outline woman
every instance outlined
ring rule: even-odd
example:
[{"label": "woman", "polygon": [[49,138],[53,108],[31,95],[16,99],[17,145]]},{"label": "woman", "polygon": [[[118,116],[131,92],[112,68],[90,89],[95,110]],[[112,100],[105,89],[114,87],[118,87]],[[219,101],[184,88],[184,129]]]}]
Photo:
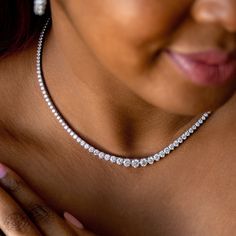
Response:
[{"label": "woman", "polygon": [[18,0],[12,1],[2,0],[0,22],[2,29],[1,37],[0,136],[1,177],[0,200],[0,228],[5,235],[98,235],[139,236],[150,235],[174,236],[236,235],[236,170],[235,165],[236,99],[234,95],[236,84],[236,0],[124,0],[120,1],[102,0],[62,0],[40,1]]}]

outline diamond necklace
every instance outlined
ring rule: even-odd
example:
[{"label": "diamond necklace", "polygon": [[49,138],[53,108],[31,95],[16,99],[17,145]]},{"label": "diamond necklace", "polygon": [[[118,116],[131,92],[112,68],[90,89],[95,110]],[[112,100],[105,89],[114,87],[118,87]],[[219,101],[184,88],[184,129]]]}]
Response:
[{"label": "diamond necklace", "polygon": [[39,86],[43,97],[50,110],[64,130],[82,147],[86,150],[92,155],[98,158],[121,166],[128,167],[134,167],[132,168],[143,167],[153,164],[159,161],[163,158],[169,154],[178,147],[202,125],[207,119],[211,113],[210,111],[206,112],[188,129],[162,150],[149,156],[137,159],[133,159],[121,156],[117,156],[107,153],[101,151],[90,144],[80,137],[78,133],[71,127],[63,117],[57,108],[52,99],[48,90],[43,76],[42,67],[42,61],[41,59],[42,55],[43,43],[46,30],[51,18],[48,18],[40,34],[38,41],[36,63],[36,70]]}]

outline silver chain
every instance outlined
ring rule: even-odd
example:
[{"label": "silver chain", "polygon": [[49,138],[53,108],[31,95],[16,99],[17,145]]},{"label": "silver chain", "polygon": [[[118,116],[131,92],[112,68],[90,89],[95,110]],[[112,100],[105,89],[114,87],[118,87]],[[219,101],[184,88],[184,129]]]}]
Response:
[{"label": "silver chain", "polygon": [[103,160],[108,161],[115,164],[126,167],[134,167],[134,168],[147,166],[159,161],[165,157],[178,147],[200,127],[207,119],[211,113],[210,111],[206,112],[188,129],[162,150],[152,155],[146,157],[142,157],[138,159],[129,158],[122,156],[116,156],[109,153],[104,152],[96,148],[90,144],[80,137],[78,133],[70,126],[62,116],[53,101],[48,90],[44,79],[42,74],[42,60],[41,62],[42,55],[43,43],[46,30],[51,18],[48,18],[43,28],[39,37],[37,50],[36,65],[36,69],[37,77],[41,92],[44,99],[49,108],[62,127],[77,143],[91,154],[91,155]]}]

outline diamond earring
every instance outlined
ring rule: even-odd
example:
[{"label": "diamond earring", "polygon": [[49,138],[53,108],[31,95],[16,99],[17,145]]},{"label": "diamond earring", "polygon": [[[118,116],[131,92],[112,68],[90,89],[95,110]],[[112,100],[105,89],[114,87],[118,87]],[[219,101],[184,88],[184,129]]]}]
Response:
[{"label": "diamond earring", "polygon": [[34,14],[40,16],[41,16],[45,13],[47,2],[47,0],[34,0],[34,7],[33,11],[34,9]]}]

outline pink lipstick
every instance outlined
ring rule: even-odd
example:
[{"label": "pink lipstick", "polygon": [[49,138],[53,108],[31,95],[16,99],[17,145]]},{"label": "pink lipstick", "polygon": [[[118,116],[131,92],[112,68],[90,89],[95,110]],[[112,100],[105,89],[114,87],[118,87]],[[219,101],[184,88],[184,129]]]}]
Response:
[{"label": "pink lipstick", "polygon": [[168,49],[167,53],[182,71],[187,75],[186,78],[199,85],[211,86],[223,84],[233,79],[236,79],[236,51],[229,53],[223,51],[217,50],[204,52],[194,53],[186,54],[188,53],[181,53],[169,50]]}]

